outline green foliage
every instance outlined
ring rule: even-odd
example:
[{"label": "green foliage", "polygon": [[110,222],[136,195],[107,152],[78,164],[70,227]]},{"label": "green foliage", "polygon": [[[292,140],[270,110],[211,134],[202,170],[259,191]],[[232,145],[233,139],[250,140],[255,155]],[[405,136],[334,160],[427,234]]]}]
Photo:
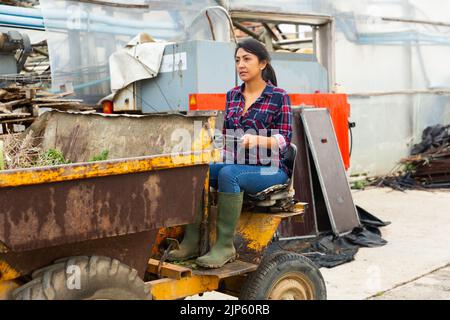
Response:
[{"label": "green foliage", "polygon": [[54,149],[50,149],[40,155],[38,162],[38,166],[50,166],[66,164],[72,163],[70,161],[65,159],[64,156],[61,151]]},{"label": "green foliage", "polygon": [[412,163],[405,163],[403,166],[402,171],[405,172],[414,172],[416,169],[416,165]]},{"label": "green foliage", "polygon": [[352,188],[353,189],[361,190],[365,189],[368,183],[368,181],[364,180],[357,180],[359,181],[355,181]]},{"label": "green foliage", "polygon": [[107,150],[103,150],[100,155],[96,155],[89,160],[88,162],[104,161],[108,159],[109,153],[109,151]]}]

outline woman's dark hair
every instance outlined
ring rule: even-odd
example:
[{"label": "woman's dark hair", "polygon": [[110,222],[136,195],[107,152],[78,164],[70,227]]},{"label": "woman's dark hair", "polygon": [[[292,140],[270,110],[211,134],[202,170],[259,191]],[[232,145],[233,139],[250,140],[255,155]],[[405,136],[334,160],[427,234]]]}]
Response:
[{"label": "woman's dark hair", "polygon": [[262,76],[265,81],[269,81],[275,86],[277,86],[277,80],[275,72],[273,68],[270,63],[271,59],[270,55],[268,51],[264,45],[259,41],[255,39],[251,38],[245,40],[238,43],[236,48],[235,55],[236,56],[238,50],[241,48],[246,51],[255,55],[258,57],[259,61],[267,61],[267,65],[263,71]]}]

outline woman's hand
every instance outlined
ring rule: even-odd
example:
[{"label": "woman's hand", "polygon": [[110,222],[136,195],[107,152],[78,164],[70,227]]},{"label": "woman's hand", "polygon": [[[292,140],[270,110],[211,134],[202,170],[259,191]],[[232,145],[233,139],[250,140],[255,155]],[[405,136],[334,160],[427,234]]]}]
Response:
[{"label": "woman's hand", "polygon": [[278,144],[276,139],[273,137],[267,137],[255,135],[247,134],[245,134],[242,138],[241,147],[250,149],[259,146],[267,149],[271,149],[272,147],[273,146]]},{"label": "woman's hand", "polygon": [[259,136],[255,135],[247,134],[245,134],[242,138],[241,146],[244,148],[251,149],[257,147],[259,142],[258,140]]}]

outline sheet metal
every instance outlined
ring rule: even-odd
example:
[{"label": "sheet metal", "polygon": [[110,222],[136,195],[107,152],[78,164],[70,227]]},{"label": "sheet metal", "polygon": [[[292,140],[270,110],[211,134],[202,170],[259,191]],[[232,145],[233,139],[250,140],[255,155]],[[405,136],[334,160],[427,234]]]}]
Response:
[{"label": "sheet metal", "polygon": [[360,226],[360,222],[358,216],[353,200],[339,148],[330,115],[328,109],[305,108],[302,112],[302,119],[319,179],[321,188],[333,231],[336,235],[343,235],[349,233],[356,227]]},{"label": "sheet metal", "polygon": [[201,202],[202,191],[209,165],[204,164],[194,166],[101,177],[42,184],[0,188],[0,240],[12,251],[24,251],[96,239],[154,230],[164,227],[186,224],[193,222],[195,210]]},{"label": "sheet metal", "polygon": [[[0,255],[0,261],[6,261],[9,265],[14,266],[14,273],[12,278],[16,278],[21,275],[27,275],[40,268],[53,264],[55,260],[75,256],[91,256],[96,255],[114,258],[137,270],[140,277],[143,278],[151,255],[151,246],[154,241],[156,234],[156,230],[142,232],[113,237],[109,237],[98,239],[43,248],[34,250],[19,252],[11,252]],[[0,273],[0,280],[4,280],[4,275]]]}]

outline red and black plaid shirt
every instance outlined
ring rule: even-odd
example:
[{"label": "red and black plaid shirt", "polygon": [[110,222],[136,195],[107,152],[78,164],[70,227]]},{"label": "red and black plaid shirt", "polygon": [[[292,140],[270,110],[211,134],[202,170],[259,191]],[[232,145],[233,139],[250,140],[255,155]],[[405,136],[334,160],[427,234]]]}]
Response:
[{"label": "red and black plaid shirt", "polygon": [[[269,82],[261,95],[249,108],[244,115],[245,102],[243,92],[245,84],[235,87],[227,93],[226,106],[226,110],[224,118],[223,134],[228,135],[226,130],[233,130],[276,138],[278,142],[279,150],[277,157],[278,167],[282,168],[290,176],[289,170],[283,160],[283,154],[290,144],[292,133],[292,117],[291,104],[289,96],[284,90],[274,86]],[[251,162],[252,154],[247,151],[245,157],[246,164],[269,165],[266,161],[262,161],[259,152],[254,152],[256,157]],[[234,159],[236,162],[236,146],[235,144]],[[229,152],[225,146],[225,152]]]}]

